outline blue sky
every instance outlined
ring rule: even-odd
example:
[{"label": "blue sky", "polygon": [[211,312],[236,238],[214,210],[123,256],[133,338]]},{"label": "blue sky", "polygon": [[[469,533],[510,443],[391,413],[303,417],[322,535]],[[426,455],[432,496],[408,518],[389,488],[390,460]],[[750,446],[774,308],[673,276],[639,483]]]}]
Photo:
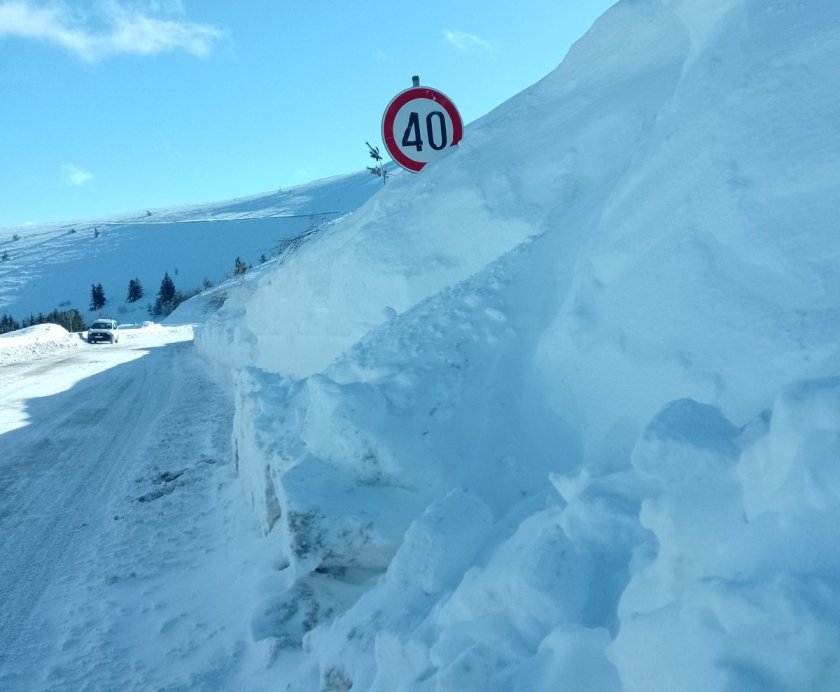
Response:
[{"label": "blue sky", "polygon": [[442,89],[456,104],[468,124],[555,69],[570,46],[614,0],[542,0],[469,2],[432,0],[419,3],[259,0],[0,0],[0,228],[31,222],[65,221],[181,204],[216,201],[290,186],[333,175],[361,170],[368,164],[365,140],[380,144],[380,123],[385,105],[419,73],[422,84]]}]

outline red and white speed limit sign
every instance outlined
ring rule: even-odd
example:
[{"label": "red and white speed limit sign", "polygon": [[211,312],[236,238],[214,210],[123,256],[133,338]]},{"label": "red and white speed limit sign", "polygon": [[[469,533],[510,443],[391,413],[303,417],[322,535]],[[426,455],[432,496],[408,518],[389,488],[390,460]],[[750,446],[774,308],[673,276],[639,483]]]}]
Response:
[{"label": "red and white speed limit sign", "polygon": [[387,150],[395,162],[410,171],[417,172],[448,147],[458,144],[463,135],[463,125],[460,115],[451,100],[440,91],[427,87],[415,86],[399,93],[387,106],[382,120],[382,138]]}]

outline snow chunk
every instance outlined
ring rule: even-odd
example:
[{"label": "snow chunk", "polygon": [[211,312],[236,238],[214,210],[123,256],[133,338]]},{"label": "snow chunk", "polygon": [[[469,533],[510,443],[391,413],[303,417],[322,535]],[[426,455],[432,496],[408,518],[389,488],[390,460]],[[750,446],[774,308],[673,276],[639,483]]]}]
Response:
[{"label": "snow chunk", "polygon": [[744,484],[747,515],[752,518],[766,511],[797,507],[828,508],[840,502],[840,426],[840,378],[833,377],[821,379],[797,382],[786,387],[776,400],[767,434],[746,452],[739,468]]}]

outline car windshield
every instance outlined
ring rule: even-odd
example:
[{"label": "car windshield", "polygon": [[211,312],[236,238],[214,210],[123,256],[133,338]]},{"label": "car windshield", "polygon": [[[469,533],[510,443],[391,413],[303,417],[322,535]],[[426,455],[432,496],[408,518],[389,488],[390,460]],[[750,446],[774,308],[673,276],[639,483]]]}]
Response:
[{"label": "car windshield", "polygon": [[107,322],[94,322],[91,328],[94,329],[110,329],[112,328],[112,324]]}]

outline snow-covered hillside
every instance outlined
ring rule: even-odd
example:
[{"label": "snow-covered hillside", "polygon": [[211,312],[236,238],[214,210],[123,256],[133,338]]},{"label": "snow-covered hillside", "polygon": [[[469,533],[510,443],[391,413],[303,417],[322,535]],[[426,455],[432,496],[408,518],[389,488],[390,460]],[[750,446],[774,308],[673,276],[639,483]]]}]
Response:
[{"label": "snow-covered hillside", "polygon": [[[9,314],[18,321],[34,314],[76,308],[89,319],[104,315],[122,322],[138,322],[148,318],[147,306],[153,303],[163,277],[167,271],[180,292],[201,289],[206,279],[217,285],[231,273],[237,256],[250,265],[257,265],[262,257],[272,259],[279,245],[313,227],[321,227],[354,210],[382,185],[367,172],[332,178],[272,193],[232,201],[166,210],[151,210],[118,219],[104,219],[57,225],[0,229],[0,314]],[[91,285],[102,283],[108,303],[102,311],[90,312]],[[139,278],[146,295],[136,303],[127,303],[128,283]]]},{"label": "snow-covered hillside", "polygon": [[237,294],[198,332],[198,345],[234,388],[234,453],[274,552],[276,570],[265,574],[265,600],[254,608],[251,633],[269,646],[279,685],[298,690],[624,690],[653,691],[837,690],[840,683],[840,550],[832,535],[840,513],[839,273],[840,103],[835,74],[840,57],[840,5],[833,0],[754,2],[750,0],[621,0],[599,20],[554,73],[468,128],[460,148],[418,175],[394,180],[352,216],[300,247]]}]

